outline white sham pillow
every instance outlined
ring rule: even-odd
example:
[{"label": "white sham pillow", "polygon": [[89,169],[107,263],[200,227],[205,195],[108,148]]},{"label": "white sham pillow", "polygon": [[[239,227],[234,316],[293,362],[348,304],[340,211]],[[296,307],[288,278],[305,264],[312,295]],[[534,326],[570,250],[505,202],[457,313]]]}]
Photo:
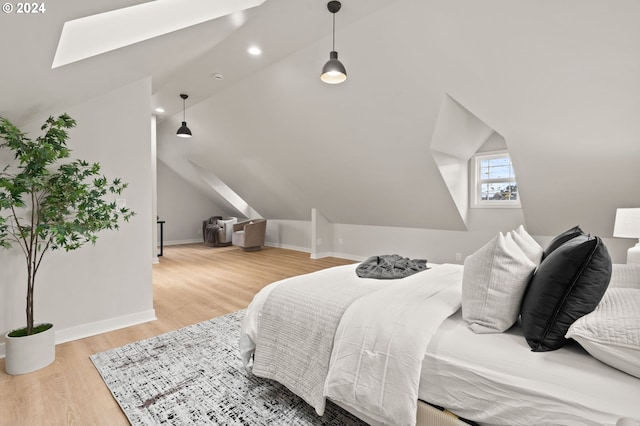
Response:
[{"label": "white sham pillow", "polygon": [[496,237],[473,254],[467,257],[464,262],[462,289],[462,315],[469,328],[476,333],[498,333],[506,331],[517,321],[523,296],[536,266],[517,245],[510,234],[504,235],[500,232]]},{"label": "white sham pillow", "polygon": [[588,352],[595,358],[604,363],[636,377],[640,378],[640,289],[628,288],[609,288],[594,311],[576,320],[570,327],[565,337],[574,339]]},{"label": "white sham pillow", "polygon": [[517,229],[511,232],[512,236],[514,240],[527,256],[531,260],[538,266],[541,262],[544,250],[544,248],[538,244],[536,240],[528,234],[523,225],[520,225]]},{"label": "white sham pillow", "polygon": [[640,289],[640,264],[612,264],[612,273],[610,283],[608,289],[616,288],[631,288]]}]

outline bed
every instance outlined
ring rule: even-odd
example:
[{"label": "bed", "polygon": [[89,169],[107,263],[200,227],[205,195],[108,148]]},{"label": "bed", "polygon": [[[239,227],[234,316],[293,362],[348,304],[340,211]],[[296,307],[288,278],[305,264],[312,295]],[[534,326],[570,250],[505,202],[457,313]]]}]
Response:
[{"label": "bed", "polygon": [[640,419],[640,379],[603,363],[592,356],[573,340],[554,350],[533,352],[519,322],[500,333],[479,333],[472,331],[463,315],[463,280],[466,265],[431,265],[429,269],[401,279],[380,280],[357,277],[355,265],[340,266],[272,283],[257,294],[249,306],[242,324],[240,347],[245,365],[258,376],[278,380],[322,413],[327,398],[371,424],[414,425],[428,402],[481,425],[615,425],[621,418]]}]

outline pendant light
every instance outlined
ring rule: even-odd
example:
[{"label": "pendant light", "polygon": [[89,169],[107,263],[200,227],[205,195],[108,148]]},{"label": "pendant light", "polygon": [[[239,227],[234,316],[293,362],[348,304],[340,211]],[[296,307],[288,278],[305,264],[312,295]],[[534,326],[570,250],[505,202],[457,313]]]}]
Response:
[{"label": "pendant light", "polygon": [[341,9],[341,5],[340,1],[330,1],[327,5],[328,10],[333,14],[333,41],[332,50],[330,53],[330,58],[324,66],[322,70],[321,79],[324,82],[328,84],[338,84],[343,82],[346,80],[347,76],[346,70],[344,66],[338,59],[338,53],[335,49],[335,14]]},{"label": "pendant light", "polygon": [[183,119],[181,127],[178,129],[177,133],[177,137],[188,138],[192,137],[192,134],[190,130],[187,126],[186,119],[186,109],[185,102],[188,97],[188,95],[184,94],[180,94],[180,96],[183,100]]}]

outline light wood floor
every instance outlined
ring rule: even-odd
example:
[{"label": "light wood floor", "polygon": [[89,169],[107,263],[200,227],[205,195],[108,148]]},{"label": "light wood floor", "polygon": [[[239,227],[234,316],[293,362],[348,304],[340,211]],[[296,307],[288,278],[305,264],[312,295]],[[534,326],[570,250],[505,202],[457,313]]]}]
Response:
[{"label": "light wood floor", "polygon": [[334,258],[310,259],[307,253],[268,247],[256,252],[244,252],[235,247],[210,248],[200,244],[165,247],[163,256],[153,270],[154,307],[158,320],[56,346],[56,361],[44,369],[26,375],[10,376],[4,372],[4,359],[0,361],[0,425],[126,425],[128,422],[89,359],[90,355],[199,322],[246,307],[256,292],[273,281],[338,265],[353,263],[348,260]]}]

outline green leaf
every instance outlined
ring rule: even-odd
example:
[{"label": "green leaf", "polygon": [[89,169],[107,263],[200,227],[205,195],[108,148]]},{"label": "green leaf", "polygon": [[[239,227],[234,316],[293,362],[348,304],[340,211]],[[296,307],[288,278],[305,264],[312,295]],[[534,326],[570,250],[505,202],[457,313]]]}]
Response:
[{"label": "green leaf", "polygon": [[[119,193],[128,186],[119,177],[111,180],[100,174],[101,164],[78,159],[68,161],[72,151],[67,147],[68,130],[76,126],[76,121],[66,114],[56,117],[50,116],[41,127],[42,134],[34,140],[29,138],[7,119],[0,117],[0,151],[10,153],[15,161],[2,166],[0,174],[0,247],[10,248],[14,243],[20,245],[25,253],[32,253],[36,258],[50,250],[62,249],[69,251],[77,249],[88,243],[95,244],[99,233],[104,230],[118,229],[120,220],[127,221],[136,213],[126,208],[119,209],[114,200],[105,198],[107,194]],[[27,261],[26,265],[31,275],[34,271],[35,262]],[[33,315],[28,315],[28,323],[32,326]],[[29,287],[28,298],[33,296],[33,289]],[[10,158],[1,154],[0,158]]]}]

